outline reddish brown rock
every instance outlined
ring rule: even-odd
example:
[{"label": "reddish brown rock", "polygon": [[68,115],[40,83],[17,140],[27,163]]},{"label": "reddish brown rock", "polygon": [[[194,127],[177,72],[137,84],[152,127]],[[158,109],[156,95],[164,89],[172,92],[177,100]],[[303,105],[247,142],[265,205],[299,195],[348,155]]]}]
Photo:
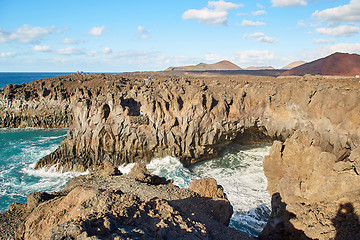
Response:
[{"label": "reddish brown rock", "polygon": [[322,75],[345,76],[350,76],[355,77],[356,75],[360,75],[360,55],[356,54],[339,53],[335,53],[326,57],[307,63],[301,65],[291,69],[281,74],[284,75],[303,75],[307,74],[316,75]]}]

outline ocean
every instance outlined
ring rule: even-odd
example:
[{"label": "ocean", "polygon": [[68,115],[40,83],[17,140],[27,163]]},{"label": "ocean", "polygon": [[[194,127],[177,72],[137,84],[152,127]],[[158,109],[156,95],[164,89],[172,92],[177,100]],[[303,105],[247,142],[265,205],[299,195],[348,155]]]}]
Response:
[{"label": "ocean", "polygon": [[[188,168],[183,167],[179,160],[174,157],[167,157],[159,159],[153,159],[147,166],[150,172],[168,178],[174,179],[174,184],[187,188],[192,180],[204,177],[214,177],[223,188],[234,208],[234,213],[230,222],[230,226],[250,236],[257,236],[263,229],[270,214],[270,197],[266,190],[267,183],[262,168],[263,157],[269,153],[270,146],[243,146],[236,144],[230,144],[218,157],[198,163]],[[25,203],[28,194],[34,191],[44,191],[49,192],[61,190],[71,178],[85,173],[74,172],[60,173],[53,169],[47,170],[34,170],[34,165],[39,159],[55,150],[66,135],[66,129],[42,129],[29,128],[25,129],[0,129],[0,212],[6,211],[12,202]],[[15,84],[25,83],[46,77],[65,75],[68,73],[0,73],[0,88],[10,83]],[[124,174],[131,170],[132,165],[118,167]]]},{"label": "ocean", "polygon": [[62,72],[0,72],[0,88],[1,88],[9,84],[18,84],[27,83],[36,80],[44,78],[54,77],[59,76],[67,75],[70,73]]}]

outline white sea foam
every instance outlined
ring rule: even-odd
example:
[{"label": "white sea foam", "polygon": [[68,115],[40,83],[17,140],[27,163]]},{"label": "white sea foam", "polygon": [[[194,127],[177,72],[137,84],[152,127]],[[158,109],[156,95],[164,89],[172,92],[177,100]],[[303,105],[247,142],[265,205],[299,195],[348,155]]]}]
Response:
[{"label": "white sea foam", "polygon": [[34,169],[35,164],[32,164],[22,169],[24,176],[35,177],[40,179],[32,184],[27,184],[24,189],[36,191],[49,191],[48,189],[52,189],[50,191],[60,191],[67,183],[71,178],[76,177],[82,175],[88,174],[88,172],[79,172],[73,171],[63,172],[62,169],[55,165],[48,169],[44,168],[38,169]]},{"label": "white sea foam", "polygon": [[128,164],[124,164],[118,167],[118,169],[119,169],[121,173],[126,174],[128,174],[131,170],[135,164],[136,163],[130,163]]},{"label": "white sea foam", "polygon": [[52,142],[52,140],[59,140],[57,139],[61,140],[68,135],[64,134],[64,135],[58,136],[42,137],[40,137],[37,141],[37,143],[45,143]]},{"label": "white sea foam", "polygon": [[174,180],[174,184],[180,187],[188,187],[190,182],[196,178],[190,171],[190,170],[184,167],[181,163],[178,158],[168,156],[164,158],[158,158],[154,159],[147,165],[147,169],[152,173],[166,178],[168,179],[172,179]]}]

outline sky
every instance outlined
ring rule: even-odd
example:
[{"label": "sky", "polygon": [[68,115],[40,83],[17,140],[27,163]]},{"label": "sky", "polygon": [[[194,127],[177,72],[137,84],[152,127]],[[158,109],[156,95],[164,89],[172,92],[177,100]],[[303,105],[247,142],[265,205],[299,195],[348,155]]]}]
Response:
[{"label": "sky", "polygon": [[228,60],[243,68],[251,66],[270,66],[280,68],[296,60],[311,61],[330,55],[335,52],[355,53],[360,54],[360,0],[231,0],[227,1],[179,0],[163,1],[151,0],[96,0],[0,0],[0,72],[72,72],[77,71],[100,72],[153,71],[163,70],[171,66],[195,65],[201,62],[214,63],[223,60]]}]

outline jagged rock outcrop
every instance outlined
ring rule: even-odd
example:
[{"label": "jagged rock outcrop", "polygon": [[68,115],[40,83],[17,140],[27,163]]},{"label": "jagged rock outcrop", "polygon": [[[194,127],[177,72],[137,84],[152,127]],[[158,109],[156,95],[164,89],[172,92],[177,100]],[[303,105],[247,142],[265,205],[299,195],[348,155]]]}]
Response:
[{"label": "jagged rock outcrop", "polygon": [[[269,237],[263,239],[274,239],[274,235],[286,239],[306,239],[305,236],[312,239],[360,239],[360,224],[358,216],[360,215],[360,197],[359,178],[357,164],[359,157],[357,147],[351,152],[349,148],[341,152],[337,155],[323,150],[314,144],[314,139],[305,132],[298,131],[283,143],[278,141],[273,144],[269,155],[264,158],[264,171],[268,180],[268,191],[273,197],[273,212],[263,234]],[[346,214],[342,206],[350,206],[349,217],[340,218],[339,213]],[[294,229],[299,229],[306,233],[301,235]],[[278,232],[285,224],[289,225]],[[348,236],[345,238],[339,238],[339,236]],[[347,225],[351,226],[348,230]]]},{"label": "jagged rock outcrop", "polygon": [[[186,166],[216,155],[224,146],[233,141],[257,143],[277,139],[271,149],[270,155],[264,162],[264,170],[268,179],[269,191],[273,196],[273,213],[262,238],[270,237],[276,229],[278,236],[301,236],[315,238],[333,237],[348,229],[340,221],[345,217],[338,217],[340,206],[347,206],[349,213],[358,214],[358,208],[360,183],[359,178],[360,130],[360,93],[358,79],[312,76],[280,78],[240,76],[176,77],[153,76],[152,80],[139,76],[127,76],[90,75],[84,77],[83,83],[74,90],[70,100],[73,113],[73,122],[69,129],[67,137],[56,151],[38,162],[36,168],[49,167],[55,165],[64,170],[83,170],[102,167],[106,160],[117,166],[127,162],[148,161],[153,157],[170,155],[179,157]],[[143,179],[153,181],[145,174]]]},{"label": "jagged rock outcrop", "polygon": [[[221,239],[225,238],[232,239],[250,239],[227,227],[232,213],[232,207],[226,199],[219,199],[205,198],[188,189],[181,189],[169,183],[154,185],[136,180],[133,176],[141,175],[144,171],[141,165],[132,170],[132,174],[124,175],[106,175],[96,172],[73,179],[63,191],[49,194],[45,193],[33,193],[29,195],[27,203],[14,205],[8,212],[0,214],[0,218],[5,221],[0,224],[1,230],[0,237],[8,239],[29,239],[33,240],[40,239]],[[22,214],[16,215],[10,215],[16,211]],[[14,220],[7,225],[5,223],[10,220]]]}]

